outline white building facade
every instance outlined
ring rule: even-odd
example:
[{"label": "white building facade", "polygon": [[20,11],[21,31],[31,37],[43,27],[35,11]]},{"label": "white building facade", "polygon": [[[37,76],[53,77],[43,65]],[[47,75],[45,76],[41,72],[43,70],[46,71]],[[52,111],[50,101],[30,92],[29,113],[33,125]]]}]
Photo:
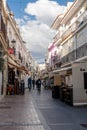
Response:
[{"label": "white building facade", "polygon": [[[5,95],[7,90],[7,86],[10,85],[10,86],[14,86],[14,81],[17,80],[18,80],[20,84],[20,81],[24,79],[26,75],[30,75],[31,71],[30,69],[31,65],[34,66],[32,70],[35,70],[35,63],[34,59],[30,56],[29,52],[26,47],[22,37],[21,36],[18,26],[14,18],[14,14],[13,13],[8,6],[6,0],[1,0],[0,3],[0,80],[0,95]],[[30,62],[31,64],[30,66]]]},{"label": "white building facade", "polygon": [[[55,37],[54,38],[54,43],[57,47],[58,52],[59,52],[57,56],[57,68],[54,72],[54,73],[58,73],[64,77],[65,77],[65,84],[71,87],[72,89],[72,97],[71,101],[73,105],[80,105],[87,104],[87,90],[86,85],[87,87],[86,80],[86,75],[87,71],[86,67],[87,63],[87,36],[86,38],[87,30],[87,1],[85,0],[75,0],[74,2],[66,12],[66,13],[61,16],[63,17],[58,16],[52,25],[52,28],[57,30],[57,33]],[[66,93],[66,98],[68,97],[69,98],[67,94]],[[69,101],[67,99],[64,99],[68,101],[65,101],[67,102]],[[66,90],[67,92],[67,87]]]}]

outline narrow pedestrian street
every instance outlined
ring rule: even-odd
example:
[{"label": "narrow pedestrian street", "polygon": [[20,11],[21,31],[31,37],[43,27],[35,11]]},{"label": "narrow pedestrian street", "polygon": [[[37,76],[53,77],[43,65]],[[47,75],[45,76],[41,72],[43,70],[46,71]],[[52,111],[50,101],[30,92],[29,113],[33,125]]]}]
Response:
[{"label": "narrow pedestrian street", "polygon": [[87,130],[87,35],[87,0],[23,0],[0,0],[0,130]]},{"label": "narrow pedestrian street", "polygon": [[[36,87],[33,91],[33,89],[29,92],[28,88],[27,90],[26,88],[25,95],[8,95],[4,97],[0,98],[0,130],[83,130],[87,129],[87,107],[73,107],[66,104],[57,99],[53,99],[51,95],[51,90],[46,90],[42,87],[40,94],[36,89]],[[83,123],[83,127],[82,125]]]}]

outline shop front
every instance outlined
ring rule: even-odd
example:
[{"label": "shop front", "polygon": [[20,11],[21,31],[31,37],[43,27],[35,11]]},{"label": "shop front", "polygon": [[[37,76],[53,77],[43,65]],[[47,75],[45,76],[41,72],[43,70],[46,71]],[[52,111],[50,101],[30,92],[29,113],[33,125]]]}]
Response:
[{"label": "shop front", "polygon": [[79,61],[81,62],[77,62],[73,64],[72,65],[72,70],[73,80],[72,78],[73,82],[73,104],[74,106],[87,105],[87,62],[85,61],[83,62]]},{"label": "shop front", "polygon": [[60,93],[59,91],[60,95],[59,96],[61,101],[62,101],[66,103],[74,106],[78,106],[87,105],[87,63],[85,62],[75,62],[73,63],[72,63],[71,67],[62,68],[59,70],[57,70],[53,71],[53,73],[58,75],[62,78],[60,79],[61,78],[57,78],[57,82],[59,79],[61,82],[60,89]]},{"label": "shop front", "polygon": [[53,87],[52,96],[53,98],[57,97],[55,98],[60,98],[61,101],[66,102],[70,104],[72,104],[72,79],[71,81],[72,77],[72,68],[70,67],[66,67],[68,68],[64,68],[57,70],[53,71],[54,75],[54,83]]},{"label": "shop front", "polygon": [[24,94],[24,88],[25,84],[24,83],[24,79],[26,75],[28,72],[26,68],[22,65],[18,63],[17,63],[16,59],[13,58],[15,57],[9,56],[8,59],[8,79],[6,93],[8,95],[15,95]]},{"label": "shop front", "polygon": [[21,74],[19,73],[21,73],[19,69],[20,67],[20,66],[14,59],[13,61],[13,57],[9,56],[8,59],[8,78],[6,91],[6,95],[18,95],[19,93],[19,88],[20,76]]}]

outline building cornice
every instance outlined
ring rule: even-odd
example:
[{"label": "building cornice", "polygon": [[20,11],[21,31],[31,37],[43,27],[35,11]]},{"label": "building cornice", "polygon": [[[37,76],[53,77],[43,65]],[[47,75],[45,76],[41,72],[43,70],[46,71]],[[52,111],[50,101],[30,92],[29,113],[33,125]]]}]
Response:
[{"label": "building cornice", "polygon": [[80,8],[81,8],[85,1],[86,0],[75,0],[75,2],[71,5],[69,9],[64,15],[64,16],[61,21],[61,24],[66,24],[73,16],[73,15],[77,14],[76,13],[79,9]]},{"label": "building cornice", "polygon": [[56,29],[58,29],[60,25],[65,24],[72,18],[75,13],[76,15],[76,13],[79,9],[86,1],[87,0],[75,0],[75,1],[70,7],[67,12],[66,12],[61,20],[59,20],[59,15],[58,15],[51,26],[51,28]]},{"label": "building cornice", "polygon": [[63,14],[59,14],[61,15],[58,15],[51,26],[52,29],[57,29],[58,23],[60,23],[61,19],[63,18]]}]

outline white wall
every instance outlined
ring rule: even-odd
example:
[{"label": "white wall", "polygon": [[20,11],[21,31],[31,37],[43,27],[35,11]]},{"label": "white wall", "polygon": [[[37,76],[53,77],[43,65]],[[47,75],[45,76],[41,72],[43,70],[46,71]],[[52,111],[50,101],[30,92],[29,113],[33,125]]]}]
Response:
[{"label": "white wall", "polygon": [[73,82],[73,103],[74,105],[78,105],[87,104],[87,95],[86,91],[87,91],[85,88],[84,90],[84,72],[87,72],[87,63],[74,63],[72,66],[72,70],[73,80],[72,78]]}]

